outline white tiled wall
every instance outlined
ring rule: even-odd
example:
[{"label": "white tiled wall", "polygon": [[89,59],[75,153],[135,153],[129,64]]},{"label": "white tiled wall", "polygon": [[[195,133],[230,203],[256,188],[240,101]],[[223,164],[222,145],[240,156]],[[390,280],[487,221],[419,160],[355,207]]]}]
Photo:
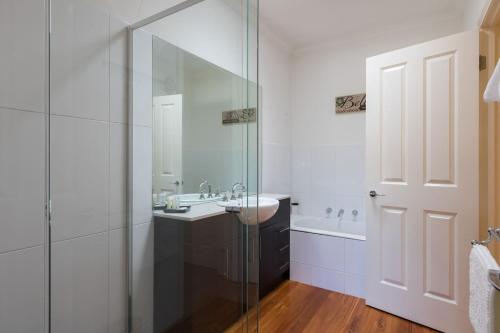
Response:
[{"label": "white tiled wall", "polygon": [[295,231],[291,231],[290,255],[291,265],[291,279],[299,282],[334,291],[344,293],[358,297],[364,297],[364,289],[365,242],[361,241],[337,237],[321,235]]},{"label": "white tiled wall", "polygon": [[325,145],[303,144],[292,148],[292,187],[293,199],[299,202],[299,213],[303,215],[324,217],[326,208],[331,207],[337,211],[343,208],[348,215],[355,209],[359,211],[359,217],[364,219],[364,167],[365,163],[364,150],[364,145],[359,144],[353,145]]},{"label": "white tiled wall", "polygon": [[51,183],[53,215],[52,243],[52,286],[51,290],[52,312],[52,332],[125,332],[127,323],[126,205],[127,149],[127,45],[126,24],[111,16],[107,9],[83,0],[53,0],[52,4],[51,83]]},{"label": "white tiled wall", "polygon": [[46,111],[45,84],[47,77],[45,72],[46,56],[45,22],[46,0],[26,0],[16,1],[0,0],[0,173],[0,332],[44,332],[46,326],[47,284],[46,273],[45,208],[46,186],[45,182],[46,164]]},{"label": "white tiled wall", "polygon": [[25,332],[44,332],[45,315],[44,306],[45,306],[44,253],[43,245],[0,254],[0,332],[24,333]]}]

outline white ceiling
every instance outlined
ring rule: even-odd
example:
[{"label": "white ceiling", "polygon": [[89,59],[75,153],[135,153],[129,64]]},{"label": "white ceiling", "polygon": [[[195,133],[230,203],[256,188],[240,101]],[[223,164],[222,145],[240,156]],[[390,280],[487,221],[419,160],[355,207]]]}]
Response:
[{"label": "white ceiling", "polygon": [[403,26],[407,23],[439,16],[463,16],[465,5],[468,0],[260,0],[260,16],[265,25],[273,31],[293,48],[302,47],[306,45],[336,38],[342,36],[363,33],[378,32],[399,26]]}]

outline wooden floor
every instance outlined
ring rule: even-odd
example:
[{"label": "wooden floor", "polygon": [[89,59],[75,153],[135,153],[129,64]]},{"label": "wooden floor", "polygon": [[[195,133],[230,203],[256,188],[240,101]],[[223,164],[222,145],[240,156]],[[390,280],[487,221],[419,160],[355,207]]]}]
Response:
[{"label": "wooden floor", "polygon": [[[422,333],[437,332],[429,328],[414,323],[382,311],[367,306],[363,299],[329,291],[291,281],[287,281],[261,301],[260,308],[259,333],[277,333],[312,332],[316,333],[359,332]],[[246,331],[240,322],[229,329],[225,333],[240,333]],[[255,332],[255,313],[251,313],[248,322],[251,328],[247,332]]]}]

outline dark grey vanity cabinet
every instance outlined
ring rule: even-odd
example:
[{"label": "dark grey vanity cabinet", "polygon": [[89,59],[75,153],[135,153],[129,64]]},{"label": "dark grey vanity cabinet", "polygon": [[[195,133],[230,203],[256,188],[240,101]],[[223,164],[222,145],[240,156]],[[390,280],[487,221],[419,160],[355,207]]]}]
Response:
[{"label": "dark grey vanity cabinet", "polygon": [[[259,225],[243,225],[235,214],[226,213],[193,221],[184,221],[161,217],[154,217],[154,333],[216,333],[224,331],[237,321],[247,308],[251,308],[257,301],[257,296],[262,297],[289,277],[290,207],[290,199],[283,199],[280,203],[277,213],[269,220]],[[243,258],[248,259],[244,264]]]},{"label": "dark grey vanity cabinet", "polygon": [[277,213],[269,220],[261,224],[259,229],[260,245],[259,294],[261,298],[277,287],[280,283],[289,278],[290,262],[290,199],[282,199]]},{"label": "dark grey vanity cabinet", "polygon": [[247,255],[245,248],[246,244],[244,231],[246,230],[235,215],[227,213],[190,222],[158,217],[155,218],[154,306],[154,333],[219,333],[228,328],[240,318],[246,300],[242,291],[245,284],[242,258]]}]

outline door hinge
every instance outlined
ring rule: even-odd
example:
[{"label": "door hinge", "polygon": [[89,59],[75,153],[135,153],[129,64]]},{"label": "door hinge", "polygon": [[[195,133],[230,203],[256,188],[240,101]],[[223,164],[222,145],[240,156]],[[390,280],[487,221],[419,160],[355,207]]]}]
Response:
[{"label": "door hinge", "polygon": [[486,56],[480,55],[479,56],[479,70],[481,71],[486,69],[487,65],[487,60]]}]

